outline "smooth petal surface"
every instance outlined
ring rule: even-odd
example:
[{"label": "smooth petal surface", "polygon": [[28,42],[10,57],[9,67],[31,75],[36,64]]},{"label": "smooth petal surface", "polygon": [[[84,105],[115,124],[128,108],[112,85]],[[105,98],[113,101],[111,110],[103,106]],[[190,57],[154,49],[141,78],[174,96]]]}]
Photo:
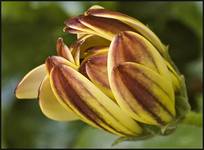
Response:
[{"label": "smooth petal surface", "polygon": [[42,82],[41,87],[40,85],[39,96],[39,104],[42,111],[44,115],[51,119],[58,121],[69,121],[79,119],[78,117],[71,109],[69,110],[66,109],[60,104],[52,91],[50,84],[49,78],[47,75]]},{"label": "smooth petal surface", "polygon": [[67,32],[72,31],[69,33],[75,33],[77,32],[75,31],[80,31],[76,33],[85,32],[83,33],[88,34],[97,34],[97,33],[88,27],[82,24],[79,20],[82,15],[80,16],[71,18],[65,21],[64,24],[68,27],[64,28],[65,32]]},{"label": "smooth petal surface", "polygon": [[164,76],[168,79],[170,78],[170,75],[166,65],[162,57],[159,53],[150,42],[140,35],[136,33],[130,31],[126,31],[120,33],[116,36],[115,37],[111,43],[109,50],[108,57],[108,74],[112,69],[113,67],[123,62],[134,62],[145,65],[147,67],[155,71]]},{"label": "smooth petal surface", "polygon": [[73,56],[72,56],[71,52],[68,47],[64,42],[62,38],[58,38],[56,46],[57,52],[59,56],[63,57],[69,61],[73,63],[75,63]]},{"label": "smooth petal surface", "polygon": [[81,36],[82,34],[82,37],[85,33],[82,31],[68,27],[67,26],[63,28],[63,32],[67,32],[72,34],[76,34]]},{"label": "smooth petal surface", "polygon": [[172,92],[173,92],[172,88],[167,81],[158,74],[150,69],[142,65],[135,63],[128,62],[121,64],[114,68],[112,72],[111,77],[110,83],[112,91],[119,105],[125,110],[133,117],[137,120],[145,123],[152,124],[158,124],[163,125],[171,121],[175,114],[175,110],[174,101],[171,97]]},{"label": "smooth petal surface", "polygon": [[94,16],[108,18],[112,19],[116,19],[128,25],[133,28],[138,32],[149,40],[161,53],[162,55],[166,50],[166,48],[155,34],[146,26],[142,23],[136,19],[124,14],[117,12],[104,9],[99,9],[95,8],[97,9],[89,9],[86,13],[86,14]]},{"label": "smooth petal surface", "polygon": [[59,56],[51,56],[47,58],[45,62],[48,73],[50,73],[50,72],[54,66],[61,64],[64,64],[70,66],[75,69],[78,69],[78,66],[77,66],[64,58]]},{"label": "smooth petal surface", "polygon": [[35,68],[25,75],[18,85],[17,86],[15,90],[15,94],[17,98],[22,99],[30,99],[37,98],[38,96],[38,91],[41,83],[45,77],[47,72],[46,73],[46,68],[44,64]]},{"label": "smooth petal surface", "polygon": [[83,70],[82,73],[82,75],[85,71],[85,76],[86,76],[99,88],[108,96],[113,99],[114,99],[114,97],[112,93],[109,85],[107,69],[107,57],[108,47],[103,48],[95,49],[94,49],[91,55],[87,56],[84,61],[83,61],[81,66],[79,70]]},{"label": "smooth petal surface", "polygon": [[[109,46],[110,45],[110,41],[109,41],[105,39],[100,37],[101,36],[91,35],[87,35],[83,36],[76,41],[78,42],[75,42],[76,48],[77,46],[80,47],[80,50],[83,57],[83,53],[88,49],[100,46],[101,47]],[[73,50],[73,56],[75,52]],[[77,43],[81,43],[80,45]]]},{"label": "smooth petal surface", "polygon": [[70,107],[73,111],[79,115],[81,119],[92,126],[101,128],[108,131],[121,136],[128,136],[137,135],[143,132],[140,127],[135,121],[128,117],[126,113],[121,110],[117,105],[92,83],[86,78],[78,72],[70,67],[63,65],[60,66],[55,66],[51,73],[51,86],[60,103],[66,107]]},{"label": "smooth petal surface", "polygon": [[95,31],[95,34],[109,40],[112,40],[115,35],[121,31],[133,31],[135,30],[131,27],[121,22],[114,19],[109,19],[100,17],[96,17],[88,15],[89,16],[80,16],[79,18],[79,22],[85,26]]},{"label": "smooth petal surface", "polygon": [[172,66],[166,61],[165,62],[166,64],[171,76],[170,75],[172,83],[175,91],[178,91],[179,87],[180,89],[181,84],[181,80],[179,76]]},{"label": "smooth petal surface", "polygon": [[[103,9],[105,8],[99,5],[95,5],[91,6],[88,10],[93,9]],[[85,13],[86,13],[86,12],[85,11]]]},{"label": "smooth petal surface", "polygon": [[98,36],[94,35],[85,35],[83,36],[76,41],[72,46],[71,44],[72,49],[72,53],[76,64],[79,65],[80,61],[80,58],[84,58],[86,55],[86,51],[87,51],[94,48],[95,47],[101,47],[108,46],[110,45],[110,41],[107,40]]}]

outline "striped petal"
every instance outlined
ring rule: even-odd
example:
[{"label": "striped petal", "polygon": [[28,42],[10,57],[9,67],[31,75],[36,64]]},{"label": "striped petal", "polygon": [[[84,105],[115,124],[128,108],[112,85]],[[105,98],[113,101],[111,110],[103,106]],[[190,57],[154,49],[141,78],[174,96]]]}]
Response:
[{"label": "striped petal", "polygon": [[126,31],[120,33],[116,36],[115,37],[111,43],[109,50],[108,57],[108,74],[112,69],[113,67],[123,62],[134,62],[145,65],[147,67],[155,71],[164,76],[168,79],[170,78],[170,75],[168,70],[162,57],[159,53],[150,42],[145,39],[145,38],[138,34],[130,31]]},{"label": "striped petal", "polygon": [[45,62],[48,73],[50,73],[51,69],[55,66],[60,64],[64,64],[70,66],[75,69],[77,70],[78,68],[79,67],[74,64],[70,62],[64,58],[59,56],[51,56],[47,58]]},{"label": "striped petal", "polygon": [[82,15],[80,16],[71,18],[65,21],[64,23],[66,26],[64,29],[65,32],[69,31],[67,32],[72,31],[69,33],[73,33],[73,30],[75,34],[77,32],[75,31],[84,32],[86,34],[97,34],[97,33],[88,27],[82,24],[79,20]]},{"label": "striped petal", "polygon": [[140,127],[135,121],[128,117],[126,113],[121,110],[117,105],[92,83],[86,78],[78,72],[70,67],[63,65],[55,66],[51,72],[51,86],[58,100],[66,107],[70,107],[82,120],[91,125],[95,127],[101,128],[112,133],[122,136],[126,136],[139,135],[143,131]]},{"label": "striped petal", "polygon": [[98,46],[102,47],[111,45],[110,44],[110,41],[107,40],[98,36],[92,35],[85,35],[80,38],[72,45],[71,46],[73,50],[72,51],[73,56],[77,65],[79,65],[80,59],[80,58],[84,58],[86,54],[86,51],[95,47],[100,47]]},{"label": "striped petal", "polygon": [[88,55],[84,60],[79,70],[83,70],[80,72],[85,75],[87,77],[100,89],[108,96],[113,99],[114,99],[114,97],[111,91],[109,84],[107,70],[107,57],[108,47],[104,48],[101,48],[92,50],[91,55]]},{"label": "striped petal", "polygon": [[135,30],[131,27],[121,22],[114,19],[109,19],[100,17],[96,17],[92,16],[88,15],[90,16],[80,16],[79,18],[79,22],[90,29],[92,29],[97,35],[109,40],[112,40],[115,35],[121,31],[133,31]]},{"label": "striped petal", "polygon": [[100,9],[96,8],[97,9],[89,9],[86,13],[87,15],[91,15],[93,16],[106,18],[119,20],[120,21],[135,29],[138,32],[149,40],[159,51],[162,55],[166,50],[166,48],[155,34],[146,26],[142,23],[136,19],[124,14],[117,12],[104,9]]},{"label": "striped petal", "polygon": [[66,109],[60,104],[52,91],[50,84],[49,78],[47,75],[42,82],[41,87],[40,85],[39,96],[39,104],[42,111],[44,115],[51,119],[58,121],[69,121],[79,119],[77,115],[70,109],[66,108]]},{"label": "striped petal", "polygon": [[172,83],[175,91],[178,91],[181,85],[181,80],[178,74],[174,69],[169,63],[170,62],[165,61],[166,64],[171,76],[170,75]]},{"label": "striped petal", "polygon": [[149,124],[158,125],[163,125],[171,121],[175,115],[174,101],[171,97],[171,93],[173,92],[173,89],[165,79],[157,73],[148,68],[143,65],[135,63],[130,62],[126,62],[114,67],[112,72],[111,77],[110,83],[112,91],[119,105],[125,110],[134,118],[139,121]]},{"label": "striped petal", "polygon": [[79,30],[71,28],[71,27],[66,26],[63,28],[63,32],[67,32],[73,34],[83,34],[83,32]]},{"label": "striped petal", "polygon": [[56,46],[57,52],[59,56],[63,57],[69,61],[73,63],[75,63],[74,59],[71,53],[71,52],[68,47],[64,42],[62,38],[60,38],[62,37],[58,38]]},{"label": "striped petal", "polygon": [[35,68],[25,75],[18,85],[17,86],[15,90],[15,94],[17,98],[22,99],[30,99],[37,98],[38,96],[38,91],[41,83],[45,77],[46,75],[46,68],[44,64]]},{"label": "striped petal", "polygon": [[[85,35],[80,38],[76,41],[74,45],[78,45],[76,44],[80,43],[82,44],[77,46],[80,46],[80,51],[81,49],[82,53],[86,50],[90,48],[92,48],[98,46],[108,46],[110,45],[110,41],[106,40],[107,39],[102,38],[99,36],[87,34],[88,35]],[[74,55],[74,50],[73,53]]]}]

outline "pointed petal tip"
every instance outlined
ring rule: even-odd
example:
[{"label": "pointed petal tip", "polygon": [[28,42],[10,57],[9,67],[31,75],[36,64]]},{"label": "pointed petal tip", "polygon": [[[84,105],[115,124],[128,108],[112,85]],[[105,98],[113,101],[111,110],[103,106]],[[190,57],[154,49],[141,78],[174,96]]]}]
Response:
[{"label": "pointed petal tip", "polygon": [[126,36],[127,32],[128,31],[121,31],[117,34],[116,34],[113,41],[120,41],[121,40]]},{"label": "pointed petal tip", "polygon": [[64,43],[63,38],[59,37],[61,38],[58,38],[56,46],[58,56],[60,56],[66,59],[74,64],[74,62],[75,64],[74,59],[69,46]]},{"label": "pointed petal tip", "polygon": [[48,71],[50,73],[52,69],[56,66],[60,65],[61,64],[68,64],[68,61],[62,57],[58,56],[50,56],[46,59],[45,63]]},{"label": "pointed petal tip", "polygon": [[88,10],[93,9],[103,9],[105,8],[99,5],[95,5],[91,6]]},{"label": "pointed petal tip", "polygon": [[92,10],[96,10],[100,9],[100,10],[105,8],[99,5],[94,5],[92,6],[86,11],[85,11],[84,15],[89,15],[89,11]]},{"label": "pointed petal tip", "polygon": [[50,72],[54,65],[53,61],[51,57],[52,56],[48,56],[46,60],[45,61],[46,67],[48,72],[50,73]]},{"label": "pointed petal tip", "polygon": [[56,65],[52,68],[52,72],[61,72],[63,70],[63,66],[65,65],[62,64],[58,64]]},{"label": "pointed petal tip", "polygon": [[63,42],[63,38],[62,37],[58,37],[57,42],[58,43],[62,43]]},{"label": "pointed petal tip", "polygon": [[76,25],[79,24],[80,24],[79,19],[84,17],[82,16],[84,15],[80,15],[76,17],[73,17],[64,21],[64,23],[67,27],[71,27]]},{"label": "pointed petal tip", "polygon": [[82,31],[68,27],[64,27],[63,30],[63,32],[66,32],[72,34],[79,34],[84,33]]},{"label": "pointed petal tip", "polygon": [[64,27],[63,30],[63,32],[68,32],[68,27]]}]

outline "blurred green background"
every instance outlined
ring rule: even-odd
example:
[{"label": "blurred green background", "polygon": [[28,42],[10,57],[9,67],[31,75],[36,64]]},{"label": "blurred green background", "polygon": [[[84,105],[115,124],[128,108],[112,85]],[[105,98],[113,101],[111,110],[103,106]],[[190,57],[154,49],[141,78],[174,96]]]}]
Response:
[{"label": "blurred green background", "polygon": [[111,148],[111,144],[117,137],[101,130],[90,127],[80,121],[70,122],[58,122],[47,119],[41,112],[38,104],[38,100],[17,100],[14,96],[13,92],[17,83],[28,71],[42,63],[50,55],[56,55],[55,46],[56,41],[59,36],[64,38],[66,43],[70,44],[76,37],[62,32],[64,26],[63,22],[69,17],[78,15],[82,13],[93,4],[99,4],[109,9],[119,11],[134,17],[146,24],[162,39],[162,42],[170,46],[170,54],[181,72],[185,75],[190,103],[192,108],[192,113],[188,115],[190,119],[186,119],[184,123],[179,125],[177,129],[172,135],[164,137],[157,137],[145,141],[131,142],[122,142],[112,148],[172,148],[197,148],[202,147],[202,104],[203,100],[202,87],[202,45],[202,14],[203,10],[202,6],[202,2],[71,2],[2,2],[2,82],[1,109],[2,113],[1,128],[1,142],[2,148]]}]

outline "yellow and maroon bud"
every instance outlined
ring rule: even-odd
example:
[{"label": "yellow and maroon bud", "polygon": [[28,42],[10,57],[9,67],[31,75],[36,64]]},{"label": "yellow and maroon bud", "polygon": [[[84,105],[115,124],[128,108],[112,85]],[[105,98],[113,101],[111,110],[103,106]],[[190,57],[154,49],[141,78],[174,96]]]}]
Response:
[{"label": "yellow and maroon bud", "polygon": [[100,6],[93,6],[82,15],[66,20],[64,31],[78,35],[76,41],[68,47],[64,42],[62,38],[58,38],[56,46],[58,56],[52,56],[47,58],[44,64],[34,69],[26,75],[16,88],[16,96],[19,98],[39,98],[39,104],[42,111],[47,117],[58,121],[73,120],[79,119],[94,127],[103,129],[114,134],[127,137],[147,135],[151,133],[146,127],[154,126],[159,127],[163,131],[168,129],[167,126],[176,120],[180,119],[189,109],[184,80],[172,62],[168,54],[167,47],[163,45],[159,38],[147,27],[139,21],[122,13],[107,10]]},{"label": "yellow and maroon bud", "polygon": [[52,70],[50,75],[51,81],[51,86],[57,98],[63,106],[69,108],[75,112],[79,116],[81,120],[95,127],[100,128],[120,136],[136,136],[141,134],[142,130],[140,126],[132,119],[123,112],[117,104],[116,104],[109,98],[99,89],[90,81],[81,74],[72,68],[66,65],[56,65]]},{"label": "yellow and maroon bud", "polygon": [[130,31],[126,31],[118,34],[113,40],[110,46],[108,54],[108,73],[110,86],[118,104],[134,118],[139,121],[144,123],[158,125],[162,125],[166,124],[172,120],[176,116],[175,109],[175,99],[174,90],[171,81],[169,81],[169,73],[163,59],[159,53],[150,42],[148,42],[145,38],[138,34]]}]

